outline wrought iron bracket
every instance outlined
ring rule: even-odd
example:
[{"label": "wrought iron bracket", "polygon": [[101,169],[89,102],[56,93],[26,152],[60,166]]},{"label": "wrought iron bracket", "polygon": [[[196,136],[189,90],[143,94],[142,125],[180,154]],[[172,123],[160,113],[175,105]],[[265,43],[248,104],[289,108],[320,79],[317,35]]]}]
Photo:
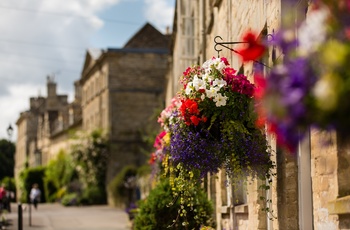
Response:
[{"label": "wrought iron bracket", "polygon": [[218,46],[221,46],[232,51],[237,53],[238,52],[233,49],[227,46],[227,45],[231,45],[247,43],[249,42],[220,42],[216,40],[220,39],[221,41],[223,40],[221,36],[217,36],[214,38],[215,46],[214,44],[214,49],[217,51],[218,55],[219,58],[219,54],[222,50],[223,49],[219,49]]},{"label": "wrought iron bracket", "polygon": [[[214,46],[215,51],[217,51],[217,56],[220,57],[220,53],[222,50],[223,49],[219,48],[220,46],[225,48],[229,50],[238,54],[240,54],[238,51],[228,46],[228,45],[245,44],[249,42],[237,41],[239,42],[223,41],[223,40],[221,36],[215,36],[214,41],[215,45]],[[276,58],[275,46],[273,46],[272,57],[273,64]],[[268,68],[272,68],[259,61],[253,61],[260,64]],[[272,40],[274,37],[272,34],[268,34],[267,37],[271,37]]]}]

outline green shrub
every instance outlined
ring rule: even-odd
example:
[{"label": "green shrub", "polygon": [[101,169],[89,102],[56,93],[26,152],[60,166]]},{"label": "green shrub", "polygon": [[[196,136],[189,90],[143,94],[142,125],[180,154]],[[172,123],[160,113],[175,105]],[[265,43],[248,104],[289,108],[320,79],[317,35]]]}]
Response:
[{"label": "green shrub", "polygon": [[61,204],[65,206],[74,206],[79,204],[79,195],[76,193],[69,193],[67,194],[66,194],[62,197]]},{"label": "green shrub", "polygon": [[142,166],[137,168],[137,176],[140,177],[144,176],[149,175],[152,173],[152,169],[150,165],[148,164],[146,164]]},{"label": "green shrub", "polygon": [[30,191],[33,185],[33,184],[37,183],[41,192],[41,202],[45,202],[45,193],[43,180],[44,178],[46,168],[41,166],[38,167],[25,169],[20,174],[21,185],[22,194],[21,199],[20,197],[21,202],[27,203],[29,201],[29,197]]},{"label": "green shrub", "polygon": [[135,166],[130,165],[124,167],[119,174],[117,174],[115,178],[109,183],[108,188],[109,192],[112,194],[114,203],[117,206],[121,206],[128,207],[131,202],[133,202],[132,198],[133,194],[131,193],[136,192],[131,189],[132,188],[127,188],[126,184],[129,178],[135,178],[137,173],[137,170]]},{"label": "green shrub", "polygon": [[63,152],[65,151],[60,151],[57,156],[55,160],[50,161],[45,172],[44,185],[46,193],[46,200],[50,202],[54,202],[58,199],[57,194],[58,191],[76,178],[76,173],[73,166],[71,157]]},{"label": "green shrub", "polygon": [[16,201],[16,186],[15,179],[11,177],[4,177],[1,182],[2,185],[3,183],[6,187],[6,190],[10,191],[14,193],[14,197],[11,198],[11,201]]},{"label": "green shrub", "polygon": [[46,198],[45,196],[47,202],[55,202],[57,198],[56,194],[58,190],[58,189],[55,184],[53,180],[50,179],[45,177],[44,180],[44,185],[46,193],[45,194]]},{"label": "green shrub", "polygon": [[[198,185],[195,197],[196,201],[192,211],[188,206],[183,209],[187,212],[186,219],[179,214],[180,206],[180,200],[178,199],[174,202],[174,198],[172,194],[172,190],[169,181],[169,177],[159,182],[159,184],[152,190],[147,198],[140,202],[138,211],[134,221],[134,229],[141,230],[157,230],[166,229],[170,226],[174,229],[199,229],[201,225],[211,226],[211,216],[213,212],[212,204],[207,199],[205,194]],[[183,226],[184,221],[188,223],[187,226]],[[175,203],[171,205],[172,201]]]},{"label": "green shrub", "polygon": [[67,195],[67,188],[65,187],[61,187],[63,188],[58,189],[55,195],[55,196],[57,200],[61,200],[66,193]]},{"label": "green shrub", "polygon": [[106,202],[106,191],[96,186],[92,186],[94,187],[88,187],[84,190],[81,198],[79,203],[83,204],[84,205],[103,204],[107,203]]}]

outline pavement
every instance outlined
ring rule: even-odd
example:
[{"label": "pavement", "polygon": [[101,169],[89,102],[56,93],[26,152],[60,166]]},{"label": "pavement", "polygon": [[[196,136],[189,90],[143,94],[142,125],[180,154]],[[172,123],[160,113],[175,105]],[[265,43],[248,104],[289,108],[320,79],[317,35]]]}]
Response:
[{"label": "pavement", "polygon": [[[22,226],[22,230],[131,230],[131,224],[125,211],[105,205],[90,206],[72,207],[65,207],[60,204],[39,204],[38,209],[34,209],[34,207],[29,208],[27,204],[22,204],[23,215]],[[1,229],[12,230],[20,230],[18,222],[18,205],[15,203],[11,203],[11,213],[4,213],[3,215],[8,225]]]}]

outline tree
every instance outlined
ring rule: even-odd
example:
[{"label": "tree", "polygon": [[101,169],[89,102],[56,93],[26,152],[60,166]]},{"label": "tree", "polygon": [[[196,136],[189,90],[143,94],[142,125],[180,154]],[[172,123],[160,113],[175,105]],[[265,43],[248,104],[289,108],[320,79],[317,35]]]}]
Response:
[{"label": "tree", "polygon": [[0,142],[0,166],[1,164],[0,171],[0,181],[5,177],[14,177],[14,166],[15,162],[14,158],[15,150],[15,144],[5,139],[1,139]]}]

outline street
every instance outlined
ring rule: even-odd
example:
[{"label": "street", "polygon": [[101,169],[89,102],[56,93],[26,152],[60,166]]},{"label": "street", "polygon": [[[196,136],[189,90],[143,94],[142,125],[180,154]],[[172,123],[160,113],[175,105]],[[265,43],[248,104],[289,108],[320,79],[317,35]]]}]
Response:
[{"label": "street", "polygon": [[[74,207],[65,207],[60,204],[39,204],[37,211],[31,206],[31,219],[29,213],[29,208],[27,204],[23,204],[23,230],[131,230],[131,225],[126,214],[123,210],[110,207],[106,205]],[[12,213],[3,214],[9,224],[5,229],[8,230],[18,230],[18,204],[12,203]]]}]

